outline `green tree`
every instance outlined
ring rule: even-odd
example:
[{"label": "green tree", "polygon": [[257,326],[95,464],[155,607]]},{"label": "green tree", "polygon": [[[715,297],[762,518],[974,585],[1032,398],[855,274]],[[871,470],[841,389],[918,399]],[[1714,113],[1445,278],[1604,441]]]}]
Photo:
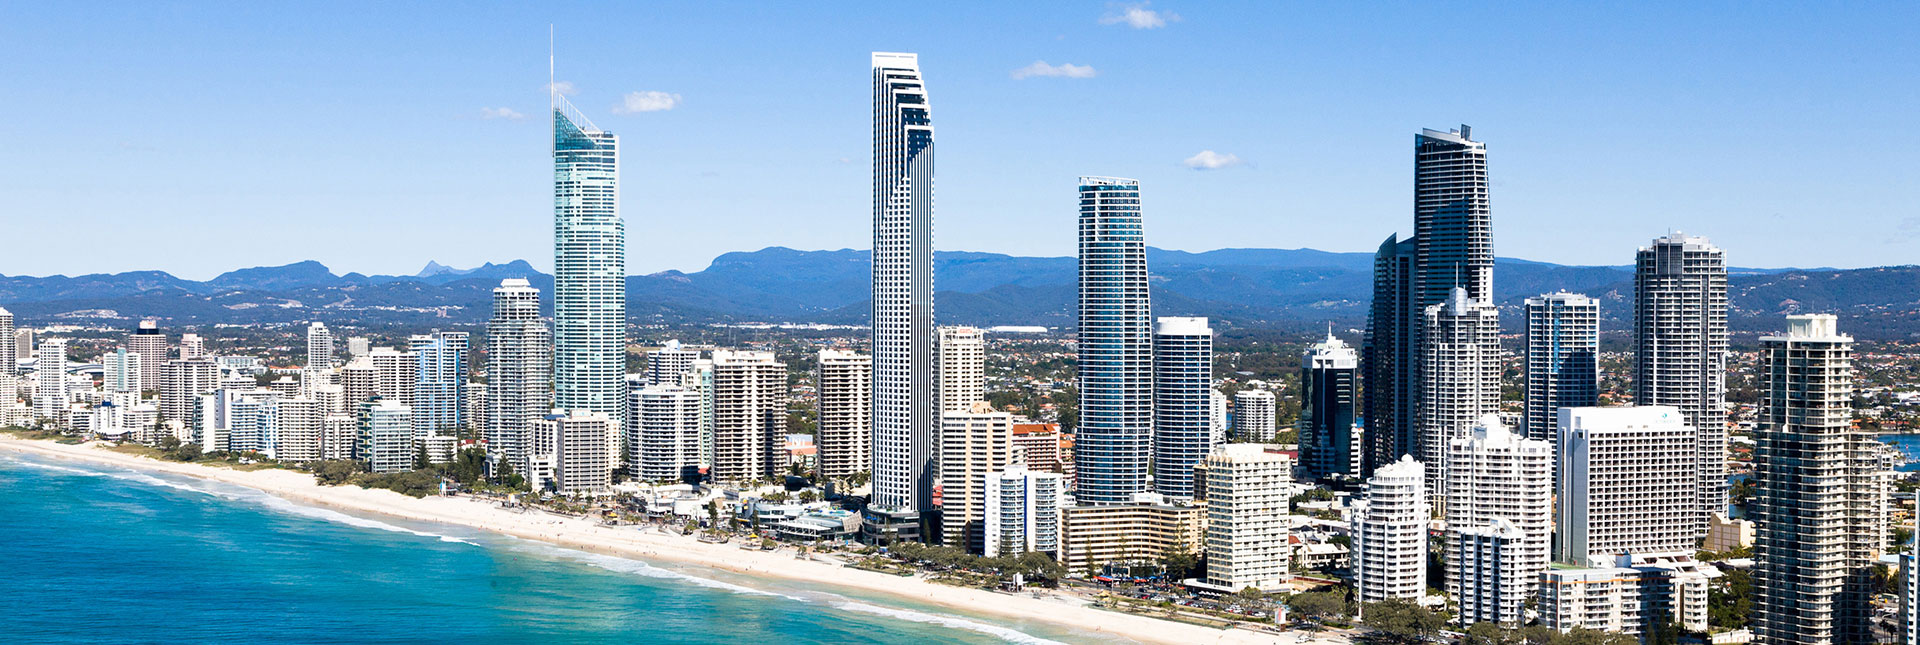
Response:
[{"label": "green tree", "polygon": [[413,466],[415,471],[422,471],[429,469],[431,465],[428,453],[424,444],[421,444],[417,449]]},{"label": "green tree", "polygon": [[1411,601],[1399,599],[1365,604],[1363,613],[1365,626],[1375,630],[1388,640],[1404,643],[1417,643],[1433,637],[1445,626],[1445,618]]},{"label": "green tree", "polygon": [[1462,645],[1510,645],[1514,642],[1506,631],[1502,630],[1498,624],[1484,621],[1475,623],[1466,629],[1464,637],[1461,641]]},{"label": "green tree", "polygon": [[1726,568],[1723,575],[1709,591],[1708,607],[1710,623],[1713,627],[1731,630],[1745,628],[1753,609],[1753,583],[1751,573],[1743,569]]},{"label": "green tree", "polygon": [[1343,595],[1335,592],[1308,592],[1294,595],[1286,601],[1288,606],[1298,613],[1311,618],[1337,618],[1349,616],[1351,612]]},{"label": "green tree", "polygon": [[1200,570],[1201,559],[1183,548],[1174,547],[1167,550],[1162,559],[1162,564],[1165,569],[1167,578],[1173,580],[1184,580],[1197,574]]}]

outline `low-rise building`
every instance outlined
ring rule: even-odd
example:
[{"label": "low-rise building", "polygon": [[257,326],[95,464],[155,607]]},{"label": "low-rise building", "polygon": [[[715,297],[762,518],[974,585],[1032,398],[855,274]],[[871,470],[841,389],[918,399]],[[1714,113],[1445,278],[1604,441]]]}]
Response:
[{"label": "low-rise building", "polygon": [[1099,506],[1074,506],[1066,509],[1061,560],[1071,574],[1079,574],[1103,565],[1117,563],[1158,563],[1170,550],[1198,554],[1204,532],[1205,510],[1203,505],[1174,504],[1156,493],[1135,494],[1131,503]]},{"label": "low-rise building", "polygon": [[1638,635],[1659,622],[1678,622],[1689,630],[1704,631],[1708,628],[1708,596],[1709,576],[1704,566],[1687,554],[1620,555],[1611,567],[1571,568],[1557,565],[1540,575],[1538,611],[1540,624],[1566,632],[1576,627]]}]

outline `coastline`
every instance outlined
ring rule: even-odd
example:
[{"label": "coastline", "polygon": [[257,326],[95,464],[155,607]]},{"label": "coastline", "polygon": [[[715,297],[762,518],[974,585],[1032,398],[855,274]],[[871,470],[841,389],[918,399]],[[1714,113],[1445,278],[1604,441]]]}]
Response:
[{"label": "coastline", "polygon": [[416,521],[450,524],[610,556],[694,565],[747,575],[803,582],[819,582],[966,611],[1049,624],[1108,638],[1118,637],[1146,643],[1269,643],[1282,641],[1282,635],[1236,628],[1218,629],[1099,609],[1075,597],[1057,594],[1042,599],[951,586],[794,557],[790,552],[747,551],[730,544],[703,544],[690,538],[629,527],[605,527],[590,519],[562,517],[542,512],[515,512],[472,497],[410,497],[391,491],[345,486],[320,486],[309,474],[277,469],[247,471],[159,460],[107,450],[96,443],[74,445],[0,436],[0,450],[162,472],[248,487],[294,502]]}]

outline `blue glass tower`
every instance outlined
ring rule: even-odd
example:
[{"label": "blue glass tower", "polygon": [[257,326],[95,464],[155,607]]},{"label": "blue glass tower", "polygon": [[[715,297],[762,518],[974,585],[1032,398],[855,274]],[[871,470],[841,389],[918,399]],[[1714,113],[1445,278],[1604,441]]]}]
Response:
[{"label": "blue glass tower", "polygon": [[1129,503],[1135,494],[1148,491],[1153,434],[1153,334],[1139,184],[1137,180],[1103,177],[1082,177],[1079,188],[1078,353],[1080,394],[1080,425],[1076,432],[1077,501],[1084,504],[1105,505]]}]

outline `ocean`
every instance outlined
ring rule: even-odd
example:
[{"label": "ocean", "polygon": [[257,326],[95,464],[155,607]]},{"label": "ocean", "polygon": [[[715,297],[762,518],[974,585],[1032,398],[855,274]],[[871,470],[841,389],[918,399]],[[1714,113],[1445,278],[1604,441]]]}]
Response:
[{"label": "ocean", "polygon": [[0,454],[0,569],[8,580],[0,614],[0,631],[13,643],[623,643],[992,643],[1111,642],[1093,635],[1045,625],[959,614],[955,610],[820,585],[757,580],[725,572],[605,556],[461,528],[358,516],[294,503],[252,489],[171,475],[25,455]]},{"label": "ocean", "polygon": [[1889,444],[1907,458],[1908,462],[1896,468],[1904,472],[1920,471],[1920,434],[1884,434],[1877,437],[1881,442]]}]

